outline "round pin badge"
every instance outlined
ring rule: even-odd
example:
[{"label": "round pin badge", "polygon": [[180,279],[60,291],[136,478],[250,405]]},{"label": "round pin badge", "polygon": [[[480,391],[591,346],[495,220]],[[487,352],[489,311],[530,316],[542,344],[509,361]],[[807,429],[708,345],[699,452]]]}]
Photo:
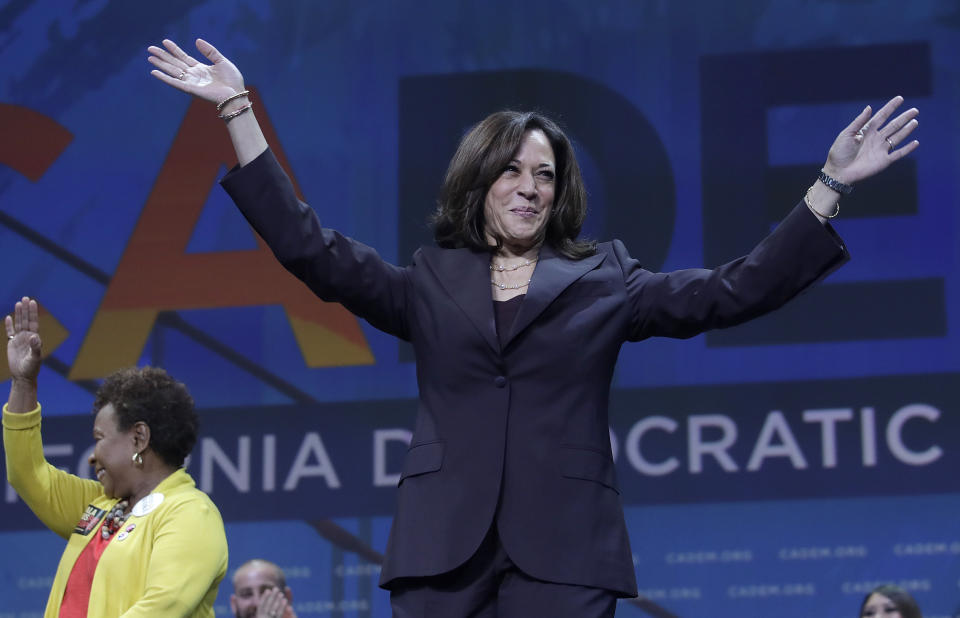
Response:
[{"label": "round pin badge", "polygon": [[132,516],[143,517],[158,507],[164,501],[164,495],[160,493],[153,493],[141,499],[133,508],[131,512]]}]

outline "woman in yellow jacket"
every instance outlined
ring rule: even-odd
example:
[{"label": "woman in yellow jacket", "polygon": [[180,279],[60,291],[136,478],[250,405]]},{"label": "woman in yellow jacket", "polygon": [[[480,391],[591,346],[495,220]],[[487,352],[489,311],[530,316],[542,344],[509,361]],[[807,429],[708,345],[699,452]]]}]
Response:
[{"label": "woman in yellow jacket", "polygon": [[90,462],[96,472],[97,481],[72,476],[47,463],[43,457],[37,389],[41,345],[37,303],[25,297],[5,320],[8,359],[12,380],[9,399],[3,410],[3,436],[8,478],[12,487],[45,525],[68,541],[57,570],[45,611],[45,618],[212,617],[214,597],[227,568],[227,544],[220,512],[181,466],[197,440],[197,419],[189,392],[160,368],[125,369],[107,378],[96,394],[93,436],[96,442]]}]

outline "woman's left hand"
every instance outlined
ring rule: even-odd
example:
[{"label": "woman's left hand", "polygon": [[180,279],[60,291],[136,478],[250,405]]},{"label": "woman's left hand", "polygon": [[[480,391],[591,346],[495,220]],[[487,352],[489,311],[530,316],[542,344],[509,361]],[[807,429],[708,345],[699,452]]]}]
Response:
[{"label": "woman's left hand", "polygon": [[5,317],[5,331],[8,338],[7,351],[9,370],[14,383],[23,382],[36,383],[41,363],[41,341],[39,333],[39,313],[37,301],[24,296],[21,301],[16,303],[13,314]]},{"label": "woman's left hand", "polygon": [[6,409],[12,413],[27,413],[37,408],[37,380],[42,358],[42,344],[39,332],[39,308],[36,301],[24,296],[15,306],[13,314],[4,318],[5,332],[8,338],[7,345],[8,364],[11,377],[11,387]]},{"label": "woman's left hand", "polygon": [[906,139],[918,125],[916,118],[919,113],[916,108],[909,109],[888,122],[891,115],[903,102],[903,98],[897,95],[873,115],[868,105],[838,136],[830,149],[824,171],[828,175],[847,184],[852,184],[876,174],[913,151],[920,143],[916,140],[903,144]]}]

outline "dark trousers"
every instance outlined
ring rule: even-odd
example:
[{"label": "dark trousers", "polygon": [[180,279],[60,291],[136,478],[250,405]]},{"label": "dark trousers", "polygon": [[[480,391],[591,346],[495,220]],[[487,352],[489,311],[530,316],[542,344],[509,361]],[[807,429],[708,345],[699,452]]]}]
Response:
[{"label": "dark trousers", "polygon": [[552,583],[536,579],[522,572],[510,559],[504,549],[494,526],[477,551],[467,562],[451,572],[429,577],[403,579],[393,584],[390,597],[394,618],[613,618],[616,606],[616,595],[609,590],[573,585]]}]

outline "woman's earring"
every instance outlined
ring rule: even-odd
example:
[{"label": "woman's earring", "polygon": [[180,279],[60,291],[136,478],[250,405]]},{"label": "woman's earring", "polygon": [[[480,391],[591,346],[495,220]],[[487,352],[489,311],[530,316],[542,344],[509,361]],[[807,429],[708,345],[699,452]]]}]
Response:
[{"label": "woman's earring", "polygon": [[143,467],[143,460],[140,452],[136,452],[131,456],[131,461],[138,467]]}]

